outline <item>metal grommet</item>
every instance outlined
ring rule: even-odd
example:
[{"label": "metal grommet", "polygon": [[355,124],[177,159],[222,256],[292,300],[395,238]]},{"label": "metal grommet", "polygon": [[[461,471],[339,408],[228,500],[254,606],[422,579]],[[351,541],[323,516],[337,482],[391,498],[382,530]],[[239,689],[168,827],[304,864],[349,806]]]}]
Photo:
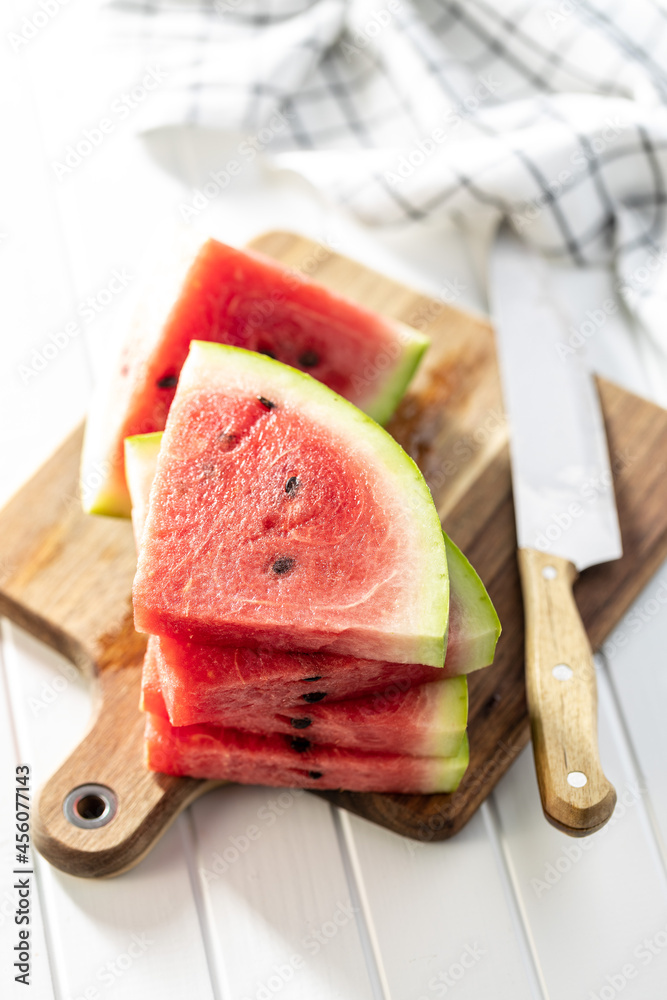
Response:
[{"label": "metal grommet", "polygon": [[79,828],[88,829],[96,829],[107,825],[114,817],[117,811],[118,805],[117,797],[111,789],[101,784],[85,784],[78,787],[69,792],[63,803],[63,812],[68,821]]}]

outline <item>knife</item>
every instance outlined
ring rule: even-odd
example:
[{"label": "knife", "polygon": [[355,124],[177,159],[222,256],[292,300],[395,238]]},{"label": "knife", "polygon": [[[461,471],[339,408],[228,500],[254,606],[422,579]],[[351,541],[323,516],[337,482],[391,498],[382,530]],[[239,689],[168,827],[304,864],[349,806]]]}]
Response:
[{"label": "knife", "polygon": [[622,547],[606,437],[597,389],[576,351],[567,348],[571,321],[565,305],[550,293],[550,265],[503,225],[492,248],[490,266],[491,311],[496,331],[504,400],[510,426],[510,450],[520,572],[526,623],[526,689],[536,769],[543,811],[552,824],[572,836],[585,836],[601,828],[611,816],[616,802],[616,791],[602,772],[597,743],[597,691],[592,650],[571,590],[579,572],[590,566],[621,557]]}]

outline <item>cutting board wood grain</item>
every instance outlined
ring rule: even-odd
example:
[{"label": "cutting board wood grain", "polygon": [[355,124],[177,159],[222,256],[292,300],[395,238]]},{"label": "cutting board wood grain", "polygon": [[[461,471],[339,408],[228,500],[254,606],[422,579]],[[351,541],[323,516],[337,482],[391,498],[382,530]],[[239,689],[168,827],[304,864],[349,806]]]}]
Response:
[{"label": "cutting board wood grain", "polygon": [[[91,676],[97,696],[88,735],[41,789],[35,813],[34,842],[48,860],[68,873],[86,876],[114,875],[135,865],[187,803],[219,783],[148,773],[142,763],[143,718],[138,709],[141,662],[146,640],[132,626],[131,591],[135,554],[130,522],[83,515],[78,498],[78,464],[82,431],[76,432],[0,513],[0,611],[69,658]],[[256,239],[253,246],[371,308],[400,319],[428,333],[433,341],[424,364],[388,428],[424,471],[446,530],[480,571],[504,625],[494,665],[470,676],[470,767],[458,791],[452,795],[413,796],[343,792],[317,793],[348,810],[400,833],[424,841],[445,840],[463,827],[529,739],[523,675],[523,617],[517,562],[507,440],[492,331],[487,322],[422,295],[299,236],[276,231]],[[586,570],[576,585],[576,598],[594,648],[599,646],[667,555],[667,412],[602,380],[599,385],[607,427],[624,547],[622,560]],[[112,788],[119,804],[114,820],[97,829],[81,829],[68,821],[62,806],[70,790],[91,782]]]}]

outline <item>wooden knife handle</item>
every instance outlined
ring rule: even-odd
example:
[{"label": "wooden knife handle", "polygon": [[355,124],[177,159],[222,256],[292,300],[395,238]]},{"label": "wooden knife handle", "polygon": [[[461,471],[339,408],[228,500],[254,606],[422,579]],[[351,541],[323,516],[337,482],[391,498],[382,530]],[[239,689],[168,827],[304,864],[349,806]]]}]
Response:
[{"label": "wooden knife handle", "polygon": [[592,650],[571,590],[578,573],[573,564],[565,559],[527,548],[518,551],[526,622],[526,688],[538,784],[545,816],[553,825],[572,836],[586,836],[601,828],[611,818],[616,802],[616,791],[602,772],[597,743],[597,690]]}]

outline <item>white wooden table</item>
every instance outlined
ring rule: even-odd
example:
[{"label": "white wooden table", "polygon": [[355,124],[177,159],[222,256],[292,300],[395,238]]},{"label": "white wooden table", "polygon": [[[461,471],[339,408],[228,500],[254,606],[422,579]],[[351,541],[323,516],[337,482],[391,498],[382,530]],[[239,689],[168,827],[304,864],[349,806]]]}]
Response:
[{"label": "white wooden table", "polygon": [[[467,828],[449,843],[419,845],[346,814],[307,794],[260,788],[222,788],[192,806],[136,870],[110,881],[68,878],[36,858],[30,992],[14,981],[15,924],[13,782],[15,763],[28,762],[37,785],[81,738],[91,709],[88,690],[69,664],[6,622],[3,626],[0,714],[0,995],[37,1000],[187,998],[226,1000],[433,1000],[447,995],[463,1000],[612,1000],[663,1000],[667,995],[667,565],[617,629],[599,666],[601,752],[606,772],[619,791],[619,805],[610,826],[585,841],[572,841],[546,824],[541,814],[530,750],[524,751]],[[92,44],[98,17],[84,0],[71,0],[44,19],[38,2],[11,1],[0,8],[0,112],[2,127],[0,226],[0,499],[6,500],[84,415],[95,375],[108,363],[124,288],[134,280],[140,255],[160,227],[180,222],[182,207],[229,157],[230,139],[178,130],[143,141],[133,135],[132,113],[122,117],[115,102],[148,71],[130,50],[122,60]],[[367,232],[323,203],[303,181],[252,167],[206,205],[192,225],[238,245],[268,227],[294,228],[435,295],[484,309],[479,247],[459,234],[424,228],[401,232]],[[653,379],[649,353],[637,351],[624,319],[615,314],[587,344],[593,366],[630,388],[655,397],[667,390]],[[602,271],[561,277],[583,320],[613,292],[611,277]],[[66,176],[52,165],[105,117],[114,126]],[[261,832],[251,843],[245,833],[252,824]],[[17,44],[19,32],[35,36]]]}]

